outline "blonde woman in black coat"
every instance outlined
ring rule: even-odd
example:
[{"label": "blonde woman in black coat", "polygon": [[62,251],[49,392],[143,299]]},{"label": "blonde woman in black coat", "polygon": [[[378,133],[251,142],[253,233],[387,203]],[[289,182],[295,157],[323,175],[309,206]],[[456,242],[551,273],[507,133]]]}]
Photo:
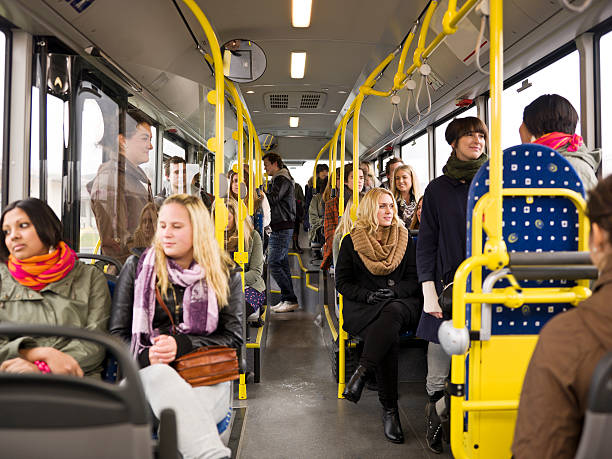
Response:
[{"label": "blonde woman in black coat", "polygon": [[374,188],[365,195],[359,206],[354,228],[342,241],[336,268],[336,288],[344,296],[344,329],[351,334],[359,336],[364,340],[364,349],[357,369],[346,386],[344,397],[355,403],[359,401],[364,386],[370,376],[375,373],[379,389],[379,399],[383,407],[383,422],[385,437],[395,443],[402,443],[404,439],[398,412],[398,358],[400,333],[416,329],[421,312],[421,298],[416,269],[415,246],[404,226],[398,218],[396,201],[390,191],[380,188]]}]

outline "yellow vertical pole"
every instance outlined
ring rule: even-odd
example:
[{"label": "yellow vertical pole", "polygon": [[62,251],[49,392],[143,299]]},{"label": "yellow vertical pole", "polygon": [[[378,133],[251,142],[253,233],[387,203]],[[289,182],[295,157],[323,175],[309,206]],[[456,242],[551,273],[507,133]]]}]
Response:
[{"label": "yellow vertical pole", "polygon": [[254,128],[250,119],[248,119],[249,136],[248,145],[248,160],[249,178],[248,201],[248,212],[250,215],[254,215],[254,186],[255,174],[253,170],[254,139],[255,135]]},{"label": "yellow vertical pole", "polygon": [[313,168],[313,189],[316,189],[316,183],[317,177],[316,170],[318,163],[319,160],[324,152],[330,147],[332,140],[330,139],[321,149],[317,155],[315,159],[315,162]]},{"label": "yellow vertical pole", "polygon": [[[346,130],[350,116],[352,112],[350,107],[349,109],[343,118],[340,125],[341,132],[340,135],[340,175],[342,178],[342,184],[344,184],[345,153],[346,151]],[[344,186],[341,186],[339,196],[339,217],[343,216],[344,212]]]},{"label": "yellow vertical pole", "polygon": [[354,223],[356,219],[357,208],[359,203],[358,180],[359,175],[356,169],[359,165],[359,120],[361,108],[364,99],[364,95],[360,90],[360,92],[356,99],[355,108],[353,116],[353,196],[353,203],[351,207],[351,218]]},{"label": "yellow vertical pole", "polygon": [[343,394],[346,383],[346,366],[345,362],[346,346],[346,340],[348,337],[347,333],[343,329],[343,295],[339,294],[339,312],[338,348],[339,352],[338,359],[338,398],[343,399]]},{"label": "yellow vertical pole", "polygon": [[[243,291],[245,286],[244,281],[244,267],[248,260],[248,253],[244,251],[244,221],[246,217],[246,209],[243,198],[244,198],[242,188],[243,183],[244,163],[243,159],[244,153],[244,131],[243,108],[238,94],[234,84],[228,81],[227,86],[233,100],[237,116],[237,130],[232,135],[233,139],[237,142],[238,152],[238,215],[235,216],[235,223],[238,235],[238,249],[234,254],[234,260],[241,268],[241,278]],[[240,372],[239,387],[239,399],[247,399],[246,384],[246,375]],[[227,219],[225,223],[227,226]]]},{"label": "yellow vertical pole", "polygon": [[215,105],[215,137],[208,140],[207,145],[208,149],[215,153],[215,173],[214,184],[215,206],[215,233],[217,241],[220,247],[224,248],[224,231],[227,220],[227,209],[220,198],[220,181],[224,174],[224,86],[223,63],[219,43],[210,23],[200,8],[194,0],[183,0],[197,18],[206,36],[212,55],[214,67],[215,81],[215,90],[209,92],[207,96],[208,102]]}]

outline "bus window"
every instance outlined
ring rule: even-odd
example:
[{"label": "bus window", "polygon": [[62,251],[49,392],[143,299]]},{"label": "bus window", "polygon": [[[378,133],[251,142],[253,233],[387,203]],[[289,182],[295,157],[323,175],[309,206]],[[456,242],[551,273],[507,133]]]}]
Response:
[{"label": "bus window", "polygon": [[401,146],[401,157],[403,162],[413,167],[418,178],[421,191],[423,191],[429,182],[429,170],[428,147],[427,134],[423,132],[423,134],[406,143]]},{"label": "bus window", "polygon": [[186,153],[184,148],[176,143],[167,138],[164,137],[163,142],[163,153],[169,157],[176,156],[186,159]]},{"label": "bus window", "polygon": [[144,171],[154,187],[156,182],[155,168],[157,155],[157,129],[155,126],[151,126],[152,140],[152,144],[153,148],[150,153],[149,160],[148,162],[140,166]]},{"label": "bus window", "polygon": [[606,102],[612,101],[612,32],[610,32],[600,38],[600,46],[601,102],[601,125],[602,151],[603,155],[602,164],[602,176],[604,177],[612,173],[612,135],[609,129],[612,124],[612,109]]},{"label": "bus window", "polygon": [[63,172],[62,168],[64,152],[64,138],[65,116],[65,102],[53,95],[47,93],[47,106],[46,121],[47,125],[46,140],[47,148],[46,177],[41,177],[40,170],[40,143],[39,120],[40,111],[39,102],[39,87],[32,87],[30,162],[30,196],[40,197],[40,181],[46,181],[46,201],[60,219],[62,218],[62,178]]},{"label": "bus window", "polygon": [[[4,99],[6,87],[5,82],[5,71],[6,49],[6,36],[4,32],[0,31],[0,146],[4,144],[4,134],[3,130],[4,124],[4,113],[3,109],[4,105]],[[3,163],[2,152],[3,148],[0,147],[0,178],[2,172],[1,167]],[[2,188],[0,185],[0,202],[2,202]]]},{"label": "bus window", "polygon": [[[443,174],[442,170],[446,163],[450,155],[452,149],[448,144],[445,138],[445,133],[446,129],[450,123],[455,117],[454,117],[440,125],[436,126],[434,131],[435,139],[435,178]],[[477,110],[476,106],[474,106],[456,116],[457,117],[466,117],[470,116],[477,117]]]},{"label": "bus window", "polygon": [[[503,93],[502,114],[502,149],[521,143],[518,130],[522,122],[523,111],[526,106],[538,97],[545,94],[559,94],[568,100],[580,115],[580,82],[579,55],[578,51],[574,51],[544,68],[524,78],[519,82],[505,89]],[[580,135],[580,121],[575,132]],[[490,114],[490,98],[488,108]]]}]

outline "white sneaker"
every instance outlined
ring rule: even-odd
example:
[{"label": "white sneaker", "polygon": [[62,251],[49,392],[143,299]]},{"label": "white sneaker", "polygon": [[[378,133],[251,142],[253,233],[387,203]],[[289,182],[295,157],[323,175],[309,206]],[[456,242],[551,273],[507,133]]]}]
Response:
[{"label": "white sneaker", "polygon": [[297,303],[293,303],[285,302],[285,304],[275,310],[273,310],[277,313],[293,312],[294,311],[299,308],[299,304]]},{"label": "white sneaker", "polygon": [[270,307],[270,309],[274,312],[275,312],[280,308],[285,305],[286,302],[284,301],[282,301],[277,304]]}]

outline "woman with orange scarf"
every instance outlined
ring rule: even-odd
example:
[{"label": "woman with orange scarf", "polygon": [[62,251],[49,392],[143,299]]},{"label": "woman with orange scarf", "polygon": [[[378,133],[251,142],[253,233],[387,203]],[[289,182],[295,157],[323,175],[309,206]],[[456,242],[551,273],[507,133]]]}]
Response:
[{"label": "woman with orange scarf", "polygon": [[[39,199],[30,198],[9,204],[0,217],[4,238],[0,238],[0,322],[7,322],[79,327],[106,332],[110,308],[110,296],[107,283],[102,272],[92,265],[86,265],[78,261],[75,253],[62,239],[62,225],[50,207]],[[35,372],[64,374],[82,377],[100,375],[105,349],[94,343],[57,337],[22,337],[10,340],[0,336],[0,371],[15,373]]]}]

